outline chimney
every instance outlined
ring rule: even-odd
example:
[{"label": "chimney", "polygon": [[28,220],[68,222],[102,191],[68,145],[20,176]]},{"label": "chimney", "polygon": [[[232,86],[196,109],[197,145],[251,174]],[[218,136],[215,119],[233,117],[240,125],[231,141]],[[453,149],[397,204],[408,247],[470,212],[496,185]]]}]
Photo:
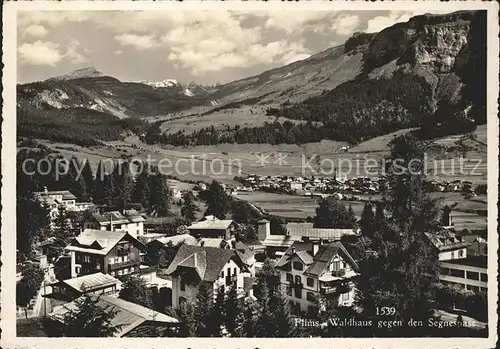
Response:
[{"label": "chimney", "polygon": [[113,231],[113,216],[111,212],[110,213],[110,231]]},{"label": "chimney", "polygon": [[294,248],[293,246],[291,249],[292,254],[295,254],[296,250],[295,246]]},{"label": "chimney", "polygon": [[47,186],[44,186],[44,193],[47,194],[48,194],[48,190]]}]

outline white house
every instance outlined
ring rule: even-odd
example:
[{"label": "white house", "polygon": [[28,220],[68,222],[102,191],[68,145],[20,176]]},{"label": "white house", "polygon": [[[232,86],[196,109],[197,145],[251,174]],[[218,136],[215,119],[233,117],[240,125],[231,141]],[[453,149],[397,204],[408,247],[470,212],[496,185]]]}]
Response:
[{"label": "white house", "polygon": [[94,213],[89,220],[84,223],[84,228],[100,230],[117,231],[125,231],[135,238],[144,234],[144,224],[145,218],[135,212],[130,212],[123,214],[118,211],[112,211],[101,214]]},{"label": "white house", "polygon": [[468,290],[477,291],[484,291],[488,289],[487,256],[484,255],[480,256],[476,256],[459,259],[443,261],[439,261],[439,278],[442,283],[446,283],[458,285]]},{"label": "white house", "polygon": [[467,249],[471,244],[461,240],[454,232],[448,230],[444,230],[437,233],[425,233],[426,236],[431,244],[438,252],[440,261],[467,258]]},{"label": "white house", "polygon": [[194,301],[196,297],[200,283],[204,283],[211,294],[215,297],[218,290],[222,287],[225,292],[234,284],[240,293],[244,293],[245,281],[245,275],[248,271],[247,267],[238,254],[234,249],[225,249],[209,247],[182,245],[168,268],[159,275],[163,275],[171,277],[172,281],[172,304],[173,308],[178,308],[185,300]]},{"label": "white house", "polygon": [[277,264],[280,271],[280,282],[290,304],[292,313],[298,315],[305,313],[311,315],[315,313],[317,305],[316,300],[320,295],[334,299],[338,299],[338,305],[345,306],[352,306],[354,299],[354,288],[353,279],[358,276],[358,266],[352,257],[341,243],[337,242],[328,244],[313,242],[294,242]]}]

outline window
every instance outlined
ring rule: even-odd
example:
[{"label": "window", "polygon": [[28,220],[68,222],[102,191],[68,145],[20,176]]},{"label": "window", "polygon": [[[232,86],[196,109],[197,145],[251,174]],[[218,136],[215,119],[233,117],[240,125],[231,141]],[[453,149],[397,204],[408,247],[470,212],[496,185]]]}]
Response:
[{"label": "window", "polygon": [[350,297],[349,298],[349,293],[346,293],[342,294],[342,300],[344,301],[348,301]]},{"label": "window", "polygon": [[306,299],[311,302],[314,302],[315,301],[315,297],[313,293],[311,292],[307,292]]},{"label": "window", "polygon": [[[136,223],[136,226],[139,227],[140,225],[140,223]],[[138,231],[139,231],[139,230],[138,229]]]},{"label": "window", "polygon": [[96,267],[96,270],[100,270],[101,268],[101,267],[100,263],[97,263],[95,267]]},{"label": "window", "polygon": [[221,278],[224,278],[224,270],[222,270],[221,273]]},{"label": "window", "polygon": [[87,255],[84,255],[83,257],[83,261],[86,262],[91,262],[91,257]]},{"label": "window", "polygon": [[292,282],[293,280],[293,275],[291,273],[287,273],[286,276],[286,281],[288,282]]},{"label": "window", "polygon": [[298,299],[302,298],[302,289],[300,288],[295,288],[295,298],[299,298]]},{"label": "window", "polygon": [[454,251],[451,251],[451,259],[454,259],[455,257]]},{"label": "window", "polygon": [[475,280],[479,280],[479,273],[477,272],[467,271],[467,279]]},{"label": "window", "polygon": [[307,278],[307,286],[312,287],[314,286],[314,279],[312,278]]},{"label": "window", "polygon": [[331,268],[332,271],[339,271],[341,268],[340,261],[335,261],[337,262],[333,262]]},{"label": "window", "polygon": [[78,254],[76,256],[76,262],[80,262],[81,260],[81,256],[82,255]]},{"label": "window", "polygon": [[129,258],[127,254],[126,256],[123,256],[123,261],[126,262],[130,259]]},{"label": "window", "polygon": [[122,263],[123,261],[123,257],[120,256],[116,258],[118,259],[117,263]]},{"label": "window", "polygon": [[459,257],[463,257],[464,253],[463,250],[459,250],[461,251],[458,251],[458,255]]},{"label": "window", "polygon": [[480,278],[481,276],[481,281],[486,282],[488,281],[488,277],[487,274],[483,273],[481,273]]},{"label": "window", "polygon": [[123,270],[118,270],[118,275],[123,275]]},{"label": "window", "polygon": [[297,275],[295,277],[295,282],[296,284],[300,284],[302,283],[301,278],[301,276]]},{"label": "window", "polygon": [[182,279],[181,277],[180,284],[180,289],[181,291],[185,291],[185,284],[183,280]]},{"label": "window", "polygon": [[114,264],[114,257],[110,257],[112,258],[109,258],[109,263],[110,265]]},{"label": "window", "polygon": [[288,296],[292,296],[292,287],[289,287],[288,285],[287,290],[287,294]]},{"label": "window", "polygon": [[140,231],[139,228],[136,232],[137,235],[140,235]]},{"label": "window", "polygon": [[450,276],[459,277],[461,278],[465,278],[465,272],[463,270],[451,269],[450,270]]},{"label": "window", "polygon": [[237,275],[237,268],[233,268],[233,275]]},{"label": "window", "polygon": [[295,270],[302,271],[303,269],[303,264],[300,262],[297,261],[293,262],[293,267]]}]

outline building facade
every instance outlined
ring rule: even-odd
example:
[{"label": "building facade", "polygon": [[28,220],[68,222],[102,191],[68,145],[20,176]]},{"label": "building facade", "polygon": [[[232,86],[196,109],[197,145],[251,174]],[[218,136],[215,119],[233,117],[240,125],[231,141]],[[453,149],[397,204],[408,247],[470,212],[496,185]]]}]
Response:
[{"label": "building facade", "polygon": [[89,229],[113,231],[125,231],[135,238],[144,234],[144,223],[145,219],[142,215],[135,213],[124,214],[118,211],[111,211],[102,214],[96,213],[92,214],[91,218],[84,223],[84,228]]},{"label": "building facade", "polygon": [[442,283],[457,285],[465,289],[473,291],[486,291],[488,287],[487,256],[474,256],[462,259],[442,261],[439,262],[439,278]]},{"label": "building facade", "polygon": [[69,245],[65,248],[70,254],[71,258],[70,265],[70,272],[71,278],[100,272],[114,276],[122,276],[140,271],[141,258],[141,254],[146,252],[146,247],[127,232],[86,229],[80,235],[73,239]]},{"label": "building facade", "polygon": [[213,238],[221,238],[227,240],[231,240],[236,234],[238,230],[238,225],[235,221],[231,220],[221,220],[213,216],[206,216],[204,220],[194,223],[187,228],[189,232],[192,236],[198,237]]},{"label": "building facade", "polygon": [[295,242],[285,253],[283,257],[278,261],[277,266],[280,271],[280,282],[283,290],[286,294],[293,314],[298,315],[313,316],[317,310],[317,300],[320,296],[337,300],[339,306],[351,306],[354,301],[354,278],[358,276],[358,267],[356,263],[342,244],[337,242],[328,244],[309,242]]}]

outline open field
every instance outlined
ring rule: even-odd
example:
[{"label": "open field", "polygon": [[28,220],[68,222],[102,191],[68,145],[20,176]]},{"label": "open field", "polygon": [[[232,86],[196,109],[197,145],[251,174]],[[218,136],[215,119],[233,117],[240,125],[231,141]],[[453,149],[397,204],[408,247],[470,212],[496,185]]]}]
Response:
[{"label": "open field", "polygon": [[[66,156],[76,156],[80,158],[87,158],[95,169],[99,160],[126,157],[152,161],[163,167],[165,172],[181,178],[185,181],[210,181],[214,179],[229,184],[235,184],[234,176],[247,174],[270,175],[307,176],[314,173],[318,177],[332,177],[336,171],[337,176],[354,177],[364,176],[377,177],[383,167],[384,159],[389,153],[388,142],[398,135],[409,131],[407,129],[369,140],[350,149],[346,152],[340,149],[347,144],[345,142],[325,141],[300,145],[288,144],[273,145],[267,144],[223,144],[211,146],[181,147],[150,145],[143,143],[136,137],[129,137],[122,141],[109,142],[104,146],[90,148],[67,144],[42,142]],[[430,177],[439,180],[468,180],[476,184],[484,184],[487,180],[486,148],[480,143],[486,140],[486,125],[481,125],[472,138],[468,137],[462,142],[473,142],[479,146],[462,154],[448,154],[446,158],[435,152],[427,155],[427,169]],[[457,141],[457,137],[451,136],[434,141],[450,144]]]}]

